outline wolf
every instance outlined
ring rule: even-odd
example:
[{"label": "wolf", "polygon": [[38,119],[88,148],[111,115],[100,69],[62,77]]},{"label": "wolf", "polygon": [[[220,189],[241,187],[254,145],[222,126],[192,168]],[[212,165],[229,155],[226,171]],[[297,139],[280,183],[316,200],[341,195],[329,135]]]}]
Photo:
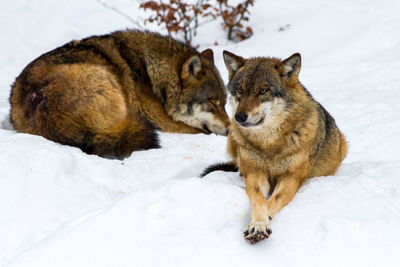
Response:
[{"label": "wolf", "polygon": [[159,147],[156,130],[174,133],[214,133],[226,136],[229,118],[225,111],[226,97],[226,90],[219,73],[214,64],[213,50],[207,49],[200,53],[192,47],[176,40],[155,33],[132,30],[126,30],[100,36],[93,36],[80,40],[75,40],[42,55],[26,66],[12,86],[10,97],[10,120],[15,129],[20,132],[38,135],[63,144],[79,147],[86,153],[107,156],[121,157],[130,155],[132,151]]},{"label": "wolf", "polygon": [[224,50],[223,55],[229,74],[228,88],[234,103],[234,118],[229,128],[227,150],[233,158],[232,162],[210,166],[203,172],[202,177],[214,170],[238,171],[244,176],[246,183],[246,192],[249,198],[251,206],[251,221],[244,233],[244,237],[252,244],[269,237],[272,232],[270,228],[272,217],[291,200],[304,180],[312,177],[333,175],[347,154],[347,143],[344,136],[338,128],[333,118],[322,105],[317,102],[300,82],[298,78],[301,66],[301,56],[297,53],[284,60],[276,58],[264,57],[246,59]]}]

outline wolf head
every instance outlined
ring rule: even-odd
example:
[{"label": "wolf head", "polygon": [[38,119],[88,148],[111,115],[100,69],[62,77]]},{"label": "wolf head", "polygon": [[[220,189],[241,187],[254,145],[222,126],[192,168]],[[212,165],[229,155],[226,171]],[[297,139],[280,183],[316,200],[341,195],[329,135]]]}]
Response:
[{"label": "wolf head", "polygon": [[229,123],[229,118],[225,110],[226,100],[227,96],[225,88],[219,73],[214,64],[213,53],[211,49],[208,49],[199,54],[191,56],[185,60],[181,67],[180,75],[181,79],[181,93],[177,104],[170,114],[175,120],[183,122],[195,128],[198,128],[207,133],[214,133],[226,136]]},{"label": "wolf head", "polygon": [[282,123],[295,96],[295,89],[291,90],[298,84],[298,77],[301,65],[301,56],[297,53],[282,61],[276,58],[257,58],[245,59],[224,50],[223,56],[226,66],[229,72],[229,80],[228,89],[232,95],[234,106],[236,106],[234,116],[234,123],[237,123],[240,127],[248,129],[259,129],[269,126],[277,126],[277,124]]}]

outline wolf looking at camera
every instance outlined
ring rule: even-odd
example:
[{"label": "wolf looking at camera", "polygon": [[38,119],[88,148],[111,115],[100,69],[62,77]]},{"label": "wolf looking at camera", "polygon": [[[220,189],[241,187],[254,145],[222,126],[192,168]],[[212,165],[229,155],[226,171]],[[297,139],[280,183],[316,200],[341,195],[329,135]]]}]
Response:
[{"label": "wolf looking at camera", "polygon": [[214,170],[234,171],[238,169],[246,181],[246,192],[251,202],[251,221],[244,233],[245,238],[252,243],[268,238],[271,233],[270,224],[276,213],[291,200],[304,180],[312,177],[333,175],[347,154],[347,145],[345,138],[336,125],[335,121],[322,105],[317,102],[298,80],[301,64],[300,54],[295,54],[284,60],[264,57],[245,59],[224,50],[224,60],[229,73],[229,80],[228,89],[232,95],[235,106],[234,119],[230,127],[228,138],[228,152],[233,156],[233,161],[225,164],[217,164],[206,169],[202,176]]}]

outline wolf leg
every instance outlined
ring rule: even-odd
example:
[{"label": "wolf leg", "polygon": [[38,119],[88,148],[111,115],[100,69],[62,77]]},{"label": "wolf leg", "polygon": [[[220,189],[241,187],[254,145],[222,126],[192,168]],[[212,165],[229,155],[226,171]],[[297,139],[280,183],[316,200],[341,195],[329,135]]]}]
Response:
[{"label": "wolf leg", "polygon": [[300,183],[301,179],[299,179],[295,176],[285,176],[279,178],[276,186],[271,196],[268,200],[267,203],[270,216],[273,218],[278,211],[283,208],[286,204],[290,202],[300,187]]},{"label": "wolf leg", "polygon": [[260,172],[261,173],[251,173],[246,176],[246,192],[250,200],[251,208],[251,220],[249,225],[244,233],[244,238],[246,239],[251,243],[255,243],[259,241],[269,237],[272,232],[270,229],[270,223],[271,219],[268,212],[268,208],[267,204],[266,195],[269,192],[270,186],[266,177],[264,173]]}]

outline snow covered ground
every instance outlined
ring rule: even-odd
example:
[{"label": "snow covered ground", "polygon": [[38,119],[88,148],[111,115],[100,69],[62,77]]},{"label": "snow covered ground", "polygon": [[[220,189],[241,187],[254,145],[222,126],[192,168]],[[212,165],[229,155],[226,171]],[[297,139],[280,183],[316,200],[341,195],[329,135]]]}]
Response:
[{"label": "snow covered ground", "polygon": [[[277,215],[272,224],[273,235],[269,239],[252,246],[243,239],[242,233],[250,218],[249,205],[242,180],[237,173],[215,172],[200,180],[197,175],[211,163],[226,160],[224,136],[161,134],[162,149],[136,152],[123,161],[106,159],[82,153],[79,149],[54,143],[41,137],[16,133],[8,121],[10,84],[29,62],[40,55],[68,41],[133,26],[129,21],[95,1],[27,0],[0,1],[0,27],[1,31],[0,54],[0,266],[227,266],[248,266],[252,264],[272,266],[398,266],[400,242],[400,2],[396,0],[332,0],[328,1],[306,0],[256,1],[250,21],[255,34],[250,40],[236,44],[226,42],[218,22],[205,25],[194,41],[202,48],[213,47],[217,66],[226,82],[228,77],[221,57],[224,49],[245,56],[276,56],[285,58],[296,52],[301,52],[303,61],[300,79],[318,101],[322,103],[335,118],[350,143],[349,155],[335,176],[312,179],[302,186],[295,198]],[[129,0],[108,2],[134,17],[144,17],[137,9],[138,2]],[[285,31],[278,31],[278,27],[289,25]]]}]

